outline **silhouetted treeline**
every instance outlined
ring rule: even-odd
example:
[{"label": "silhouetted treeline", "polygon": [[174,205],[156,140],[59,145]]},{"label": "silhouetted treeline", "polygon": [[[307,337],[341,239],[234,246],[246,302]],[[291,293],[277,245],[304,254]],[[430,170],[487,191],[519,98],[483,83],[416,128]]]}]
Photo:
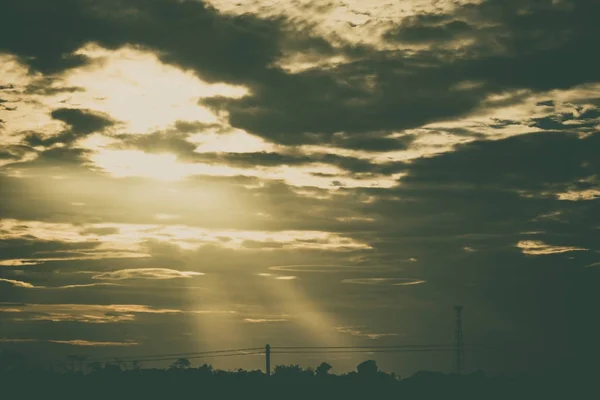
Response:
[{"label": "silhouetted treeline", "polygon": [[178,359],[168,369],[144,368],[140,363],[86,363],[84,358],[72,357],[59,367],[30,366],[22,356],[12,353],[0,354],[0,399],[202,399],[336,399],[482,399],[565,399],[596,398],[598,391],[596,383],[598,376],[594,374],[577,374],[517,375],[488,377],[482,372],[462,375],[423,371],[402,379],[394,374],[381,371],[373,360],[368,360],[358,365],[356,371],[340,375],[330,374],[331,365],[323,363],[315,368],[302,368],[297,365],[277,365],[270,377],[259,370],[248,371],[242,369],[226,371],[215,369],[208,363],[195,367],[186,359]]}]

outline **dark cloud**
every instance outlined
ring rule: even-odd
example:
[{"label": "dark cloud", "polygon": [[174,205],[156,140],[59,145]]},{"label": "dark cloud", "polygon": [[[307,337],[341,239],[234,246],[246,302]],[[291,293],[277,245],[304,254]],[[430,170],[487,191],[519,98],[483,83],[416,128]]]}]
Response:
[{"label": "dark cloud", "polygon": [[406,135],[399,137],[389,137],[385,133],[381,134],[373,134],[349,136],[350,135],[334,135],[331,144],[338,147],[373,152],[384,152],[391,151],[406,150],[415,138],[413,135]]},{"label": "dark cloud", "polygon": [[[460,8],[456,15],[415,17],[415,23],[428,18],[434,22],[455,21],[462,13],[479,27],[469,34],[475,45],[458,51],[435,48],[418,51],[366,51],[352,62],[324,70],[312,69],[292,75],[273,70],[253,96],[237,100],[209,99],[205,103],[217,108],[225,108],[231,112],[230,123],[277,142],[294,144],[310,141],[313,133],[330,135],[341,130],[352,134],[382,129],[399,130],[420,126],[426,123],[460,116],[472,110],[490,93],[516,89],[546,90],[597,81],[600,59],[595,52],[588,51],[593,47],[592,38],[599,34],[597,25],[589,16],[598,12],[598,6],[587,1],[576,1],[571,9],[565,9],[547,2],[508,2],[496,3],[489,1]],[[460,84],[469,82],[478,84],[461,88]],[[527,13],[519,12],[523,8],[529,9]],[[452,26],[457,26],[455,22],[446,22]],[[447,35],[439,40],[447,41]]]},{"label": "dark cloud", "polygon": [[[389,175],[404,170],[405,164],[400,162],[374,163],[369,160],[353,157],[322,153],[308,154],[292,147],[285,148],[280,152],[249,152],[239,153],[217,152],[195,152],[197,145],[188,141],[190,133],[207,126],[203,124],[190,124],[178,122],[175,129],[137,135],[125,134],[112,136],[120,141],[112,146],[123,149],[135,149],[150,153],[168,153],[175,154],[181,162],[199,162],[213,164],[222,164],[245,168],[261,167],[296,166],[318,163],[330,164],[352,173],[365,173]],[[405,150],[415,138],[411,135],[405,135],[401,137],[387,137],[384,133],[358,136],[335,135],[330,143],[314,142],[320,144],[330,146],[334,151],[336,147],[373,152]]]},{"label": "dark cloud", "polygon": [[[205,78],[249,85],[254,95],[239,99],[207,99],[204,104],[228,109],[232,124],[279,143],[294,144],[312,142],[312,134],[322,134],[320,141],[329,142],[335,132],[359,133],[383,130],[401,130],[461,115],[473,109],[488,94],[499,90],[525,88],[540,90],[568,86],[598,80],[598,56],[589,49],[598,26],[589,16],[598,11],[594,2],[576,1],[568,8],[548,2],[488,2],[460,7],[454,14],[417,16],[405,21],[405,27],[426,28],[432,24],[447,32],[426,32],[430,41],[438,36],[443,40],[455,32],[468,30],[463,25],[472,21],[477,27],[472,34],[476,45],[467,51],[451,52],[446,51],[388,52],[365,49],[353,53],[355,61],[323,70],[314,69],[292,74],[272,66],[284,46],[298,50],[316,46],[324,54],[330,51],[330,45],[289,28],[282,29],[282,21],[266,21],[247,16],[224,16],[199,2],[176,2],[164,0],[91,3],[85,8],[81,2],[65,0],[49,9],[42,1],[4,1],[4,15],[8,15],[6,50],[23,57],[32,67],[47,71],[77,65],[85,60],[72,53],[87,42],[94,41],[111,48],[126,44],[137,44],[158,51],[163,61],[194,69]],[[364,141],[357,139],[355,146],[395,147],[401,144],[387,140]],[[466,81],[479,81],[481,85],[468,89],[456,90],[456,85]],[[25,26],[35,26],[35,32],[19,33]],[[493,31],[482,26],[495,26]]]},{"label": "dark cloud", "polygon": [[1,152],[0,150],[0,160],[11,160],[15,158],[15,156],[11,153],[7,151],[2,150]]},{"label": "dark cloud", "polygon": [[85,56],[74,54],[77,49],[92,41],[111,48],[129,44],[137,44],[160,51],[164,60],[177,63],[188,68],[195,68],[210,80],[221,79],[239,82],[240,78],[256,73],[273,61],[278,54],[276,39],[278,35],[278,24],[248,16],[233,17],[221,16],[213,9],[200,2],[191,1],[179,2],[167,0],[92,1],[84,3],[74,0],[62,0],[50,7],[46,2],[37,0],[11,0],[3,2],[0,9],[7,23],[3,24],[0,34],[3,38],[1,49],[17,55],[32,68],[47,73],[57,72],[82,65],[88,61]]},{"label": "dark cloud", "polygon": [[201,122],[180,121],[176,121],[174,127],[177,132],[184,133],[195,133],[203,131],[207,129],[212,128],[217,129],[221,126],[217,124],[209,124]]},{"label": "dark cloud", "polygon": [[119,228],[111,227],[104,227],[102,228],[88,228],[82,231],[81,234],[84,235],[99,235],[101,236],[117,234],[120,232]]},{"label": "dark cloud", "polygon": [[24,94],[34,94],[46,96],[50,96],[63,93],[69,93],[82,92],[86,90],[82,87],[70,86],[65,86],[58,83],[57,85],[56,79],[48,76],[35,80],[27,85],[24,89]]},{"label": "dark cloud", "polygon": [[154,132],[150,134],[131,135],[126,134],[115,136],[122,140],[114,146],[121,148],[131,148],[141,150],[148,153],[163,153],[167,152],[179,155],[192,155],[197,145],[186,140],[190,134],[185,132],[175,131],[166,131],[164,132]]},{"label": "dark cloud", "polygon": [[48,171],[52,169],[58,169],[62,167],[67,167],[76,168],[81,167],[88,162],[89,151],[83,149],[67,147],[56,147],[39,152],[36,159],[32,161],[21,162],[10,165],[11,168],[28,168],[32,169],[39,168],[49,168]]},{"label": "dark cloud", "polygon": [[[434,68],[423,69],[422,65],[433,60],[406,57],[400,53],[372,54],[371,58],[351,62],[332,69],[322,70],[313,69],[292,75],[272,70],[271,76],[263,88],[252,96],[239,99],[206,99],[204,103],[217,109],[224,108],[229,111],[231,124],[282,144],[331,143],[336,132],[345,132],[350,135],[362,134],[382,130],[399,130],[417,127],[429,122],[459,115],[475,107],[482,96],[481,90],[468,90],[458,91],[451,89],[461,78],[454,72],[445,73]],[[379,148],[389,145],[396,149],[402,143],[388,141],[383,145],[379,139]],[[373,77],[373,84],[368,82],[369,75]]]},{"label": "dark cloud", "polygon": [[40,240],[35,237],[25,237],[16,239],[2,239],[2,255],[0,255],[0,259],[4,260],[17,259],[27,259],[36,258],[44,254],[53,254],[59,256],[58,252],[62,251],[75,252],[95,249],[100,243],[80,242],[68,242],[57,240]]},{"label": "dark cloud", "polygon": [[600,134],[595,134],[582,138],[573,133],[557,133],[542,132],[517,136],[499,141],[478,141],[459,146],[455,152],[450,152],[431,159],[418,160],[414,162],[405,181],[415,183],[455,185],[470,185],[477,188],[492,187],[508,190],[519,190],[541,192],[545,190],[558,191],[577,186],[578,181],[598,174],[600,165],[593,149],[600,145]]},{"label": "dark cloud", "polygon": [[78,140],[96,132],[100,132],[116,123],[108,116],[88,110],[64,108],[60,108],[51,112],[52,118],[62,121],[69,126],[69,129],[63,131],[56,135],[50,136],[46,136],[36,132],[27,133],[23,140],[28,146],[37,147],[35,146],[50,147],[57,144],[65,145],[65,147],[44,150],[38,157],[43,158],[58,159],[66,161],[72,161],[79,158],[85,151],[71,147]]},{"label": "dark cloud", "polygon": [[284,153],[266,152],[252,152],[248,153],[197,153],[181,156],[182,160],[192,160],[198,162],[218,163],[246,168],[250,168],[258,166],[266,167],[289,166],[299,166],[320,163],[336,166],[350,173],[363,174],[367,173],[372,174],[382,174],[387,175],[399,172],[405,170],[405,164],[400,162],[376,163],[363,159],[333,154],[306,154],[299,152]]},{"label": "dark cloud", "polygon": [[471,25],[464,21],[458,20],[453,20],[451,16],[439,14],[422,14],[403,19],[401,25],[385,34],[385,38],[389,40],[412,43],[439,43],[454,40],[475,30]]},{"label": "dark cloud", "polygon": [[592,109],[584,110],[583,107],[573,107],[577,110],[573,112],[556,114],[549,117],[537,118],[533,118],[531,121],[531,126],[545,130],[567,130],[572,131],[576,129],[579,132],[588,132],[592,133],[597,131],[596,127],[600,121],[600,111],[597,109]]},{"label": "dark cloud", "polygon": [[101,115],[97,113],[88,110],[64,108],[53,110],[51,113],[52,118],[62,121],[71,127],[71,131],[75,134],[84,135],[102,130],[114,124],[110,117]]}]

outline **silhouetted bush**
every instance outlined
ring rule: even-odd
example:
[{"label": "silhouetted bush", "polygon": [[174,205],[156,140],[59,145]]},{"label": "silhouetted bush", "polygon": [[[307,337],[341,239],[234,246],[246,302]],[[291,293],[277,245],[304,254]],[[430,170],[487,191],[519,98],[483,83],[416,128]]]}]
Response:
[{"label": "silhouetted bush", "polygon": [[481,371],[466,375],[448,374],[430,371],[421,371],[408,378],[400,379],[394,374],[389,374],[379,370],[374,360],[368,360],[359,364],[356,371],[345,374],[330,374],[331,365],[322,362],[315,370],[297,365],[275,365],[272,376],[268,376],[261,371],[237,369],[232,371],[215,370],[211,365],[204,364],[194,368],[186,359],[177,360],[167,369],[154,369],[142,368],[140,364],[92,363],[79,368],[71,364],[65,369],[52,369],[28,365],[22,356],[12,353],[1,353],[0,358],[0,384],[2,399],[35,399],[50,398],[65,399],[76,398],[112,400],[117,399],[193,399],[197,398],[218,399],[340,399],[344,400],[397,399],[483,399],[487,400],[514,399],[576,399],[595,392],[595,374],[580,375],[573,373],[562,375],[539,376],[519,375],[488,377]]}]

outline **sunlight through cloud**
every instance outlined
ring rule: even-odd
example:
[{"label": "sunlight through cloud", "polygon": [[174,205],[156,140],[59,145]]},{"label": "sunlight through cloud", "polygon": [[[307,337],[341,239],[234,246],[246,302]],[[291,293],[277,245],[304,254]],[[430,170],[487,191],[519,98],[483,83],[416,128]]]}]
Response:
[{"label": "sunlight through cloud", "polygon": [[89,45],[76,52],[92,59],[91,65],[79,68],[67,74],[64,79],[67,84],[84,88],[86,92],[73,94],[72,100],[87,108],[102,111],[125,123],[124,132],[143,133],[167,127],[177,120],[198,121],[213,123],[218,121],[217,117],[209,110],[198,105],[198,99],[217,96],[239,98],[248,94],[248,90],[242,87],[224,84],[208,84],[202,81],[190,71],[184,71],[173,66],[163,64],[155,54],[130,48],[122,48],[118,50],[107,50],[95,45]]}]

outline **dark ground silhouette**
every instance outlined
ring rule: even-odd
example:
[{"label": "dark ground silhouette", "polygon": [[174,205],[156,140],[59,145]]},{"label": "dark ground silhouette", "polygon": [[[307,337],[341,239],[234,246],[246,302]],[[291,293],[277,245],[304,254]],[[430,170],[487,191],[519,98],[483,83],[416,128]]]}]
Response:
[{"label": "dark ground silhouette", "polygon": [[208,363],[195,367],[186,359],[175,360],[168,369],[149,369],[139,364],[93,363],[86,364],[72,360],[59,369],[46,368],[30,365],[18,354],[6,352],[0,355],[0,399],[191,399],[197,398],[226,399],[447,399],[565,399],[594,398],[597,394],[597,374],[566,373],[546,373],[542,375],[509,375],[489,377],[482,372],[460,375],[426,371],[419,372],[407,378],[402,378],[379,370],[374,360],[367,360],[358,365],[356,371],[339,375],[330,374],[331,365],[323,363],[315,368],[304,369],[297,365],[280,365],[275,367],[271,377],[259,370],[249,371],[240,369],[231,371],[215,370]]}]

